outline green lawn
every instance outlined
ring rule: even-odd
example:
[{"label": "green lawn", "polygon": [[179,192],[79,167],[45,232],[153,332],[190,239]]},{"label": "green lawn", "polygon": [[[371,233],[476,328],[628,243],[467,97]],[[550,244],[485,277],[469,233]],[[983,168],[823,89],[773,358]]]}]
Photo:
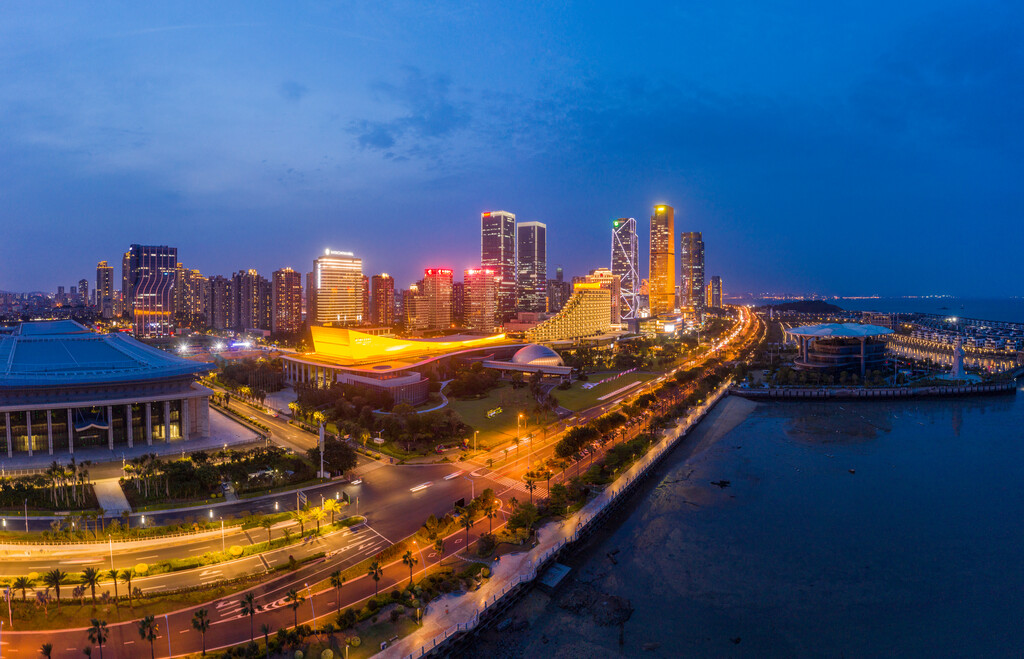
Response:
[{"label": "green lawn", "polygon": [[[534,404],[528,387],[513,389],[509,383],[501,383],[484,398],[471,400],[461,400],[449,397],[450,406],[466,424],[479,431],[478,448],[484,449],[515,438],[517,430],[517,414],[522,411],[525,415],[521,429],[524,435],[537,427],[537,420],[533,413]],[[491,418],[487,418],[487,412],[500,406],[503,411]],[[549,415],[548,422],[554,420],[553,416]],[[472,436],[469,443],[472,447]]]},{"label": "green lawn", "polygon": [[[575,381],[570,389],[564,391],[556,388],[552,393],[562,406],[573,411],[578,411],[586,409],[603,402],[598,400],[601,396],[615,391],[633,382],[650,380],[658,377],[659,373],[641,372],[635,372],[589,389],[582,388],[586,382]],[[614,370],[588,374],[589,382],[596,382],[615,374]]]}]

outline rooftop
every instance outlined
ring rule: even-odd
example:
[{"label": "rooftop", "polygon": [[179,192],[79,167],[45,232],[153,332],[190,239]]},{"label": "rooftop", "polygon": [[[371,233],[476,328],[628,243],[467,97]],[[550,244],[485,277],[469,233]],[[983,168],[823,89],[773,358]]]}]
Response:
[{"label": "rooftop", "polygon": [[875,325],[852,323],[827,323],[797,327],[787,330],[788,333],[797,336],[817,338],[857,338],[872,337],[894,333],[891,329]]},{"label": "rooftop", "polygon": [[201,374],[213,369],[211,365],[184,359],[146,345],[123,333],[105,334],[91,331],[73,320],[22,323],[13,334],[0,336],[0,388],[94,384],[157,379],[170,377]]}]

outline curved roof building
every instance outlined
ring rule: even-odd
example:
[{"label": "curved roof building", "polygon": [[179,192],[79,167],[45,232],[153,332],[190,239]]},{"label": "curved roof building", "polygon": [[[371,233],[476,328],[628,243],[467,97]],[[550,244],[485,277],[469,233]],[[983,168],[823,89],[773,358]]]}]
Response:
[{"label": "curved roof building", "polygon": [[791,328],[786,332],[798,340],[800,347],[800,354],[794,365],[799,369],[806,370],[834,371],[859,369],[861,377],[865,375],[869,366],[879,366],[884,360],[885,343],[875,338],[893,333],[891,329],[879,326],[853,323],[828,323]]},{"label": "curved roof building", "polygon": [[530,344],[518,350],[512,357],[511,362],[515,364],[528,365],[553,366],[563,366],[564,362],[558,353],[546,346],[535,344]]}]

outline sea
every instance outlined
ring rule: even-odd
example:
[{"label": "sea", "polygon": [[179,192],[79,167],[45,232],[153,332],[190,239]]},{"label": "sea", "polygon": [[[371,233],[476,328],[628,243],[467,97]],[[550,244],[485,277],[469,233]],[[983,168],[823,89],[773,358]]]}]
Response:
[{"label": "sea", "polygon": [[1004,298],[994,299],[972,298],[844,298],[827,301],[846,310],[909,313],[914,312],[935,314],[994,321],[1024,323],[1024,298]]},{"label": "sea", "polygon": [[[494,642],[495,656],[619,657],[1024,657],[1024,389],[1014,395],[900,401],[756,402],[729,396],[673,452],[645,488],[588,548],[567,559],[573,569],[569,583],[552,595],[534,592],[509,615],[528,622],[528,631]],[[602,626],[589,609],[572,610],[572,597],[582,589],[627,601],[633,612],[622,628]]]}]

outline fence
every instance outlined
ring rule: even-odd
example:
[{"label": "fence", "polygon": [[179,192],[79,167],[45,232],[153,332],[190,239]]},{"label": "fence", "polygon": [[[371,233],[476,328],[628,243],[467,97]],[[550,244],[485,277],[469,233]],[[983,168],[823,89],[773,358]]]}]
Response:
[{"label": "fence", "polygon": [[558,555],[576,543],[590,536],[619,503],[635,490],[653,468],[660,464],[669,451],[728,393],[731,381],[727,379],[700,408],[677,426],[674,435],[667,437],[657,444],[612,485],[581,510],[580,516],[572,533],[544,551],[538,558],[529,561],[529,569],[511,578],[489,601],[485,600],[481,609],[470,619],[447,628],[417,650],[405,656],[405,659],[414,659],[438,652],[448,652],[457,643],[484,622],[488,621],[512,605],[520,593],[525,592],[526,586],[534,581]]}]

